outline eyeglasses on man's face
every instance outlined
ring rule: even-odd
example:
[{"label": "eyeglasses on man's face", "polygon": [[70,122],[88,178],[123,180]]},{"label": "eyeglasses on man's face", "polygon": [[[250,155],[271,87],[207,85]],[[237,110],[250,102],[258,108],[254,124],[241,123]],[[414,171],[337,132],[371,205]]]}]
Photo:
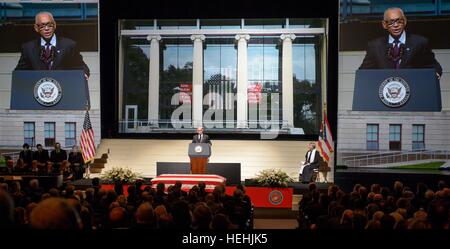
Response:
[{"label": "eyeglasses on man's face", "polygon": [[403,18],[396,18],[398,19],[384,20],[384,23],[389,27],[396,25],[394,24],[403,25],[405,21],[404,20]]},{"label": "eyeglasses on man's face", "polygon": [[54,27],[55,26],[53,22],[51,22],[47,23],[35,24],[38,29],[40,30],[44,30],[45,28],[49,28],[49,29]]}]

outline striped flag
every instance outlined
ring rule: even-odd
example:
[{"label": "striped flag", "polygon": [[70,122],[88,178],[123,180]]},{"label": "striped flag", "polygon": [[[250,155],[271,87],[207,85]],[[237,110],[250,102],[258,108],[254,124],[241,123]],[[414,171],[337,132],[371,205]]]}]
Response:
[{"label": "striped flag", "polygon": [[334,151],[334,143],[331,130],[328,122],[326,110],[324,107],[324,112],[323,121],[320,128],[318,143],[318,146],[321,152],[323,159],[327,162],[329,162],[331,158],[331,155]]},{"label": "striped flag", "polygon": [[94,159],[96,151],[94,140],[94,134],[89,115],[88,110],[86,110],[85,118],[84,120],[83,127],[80,140],[80,146],[83,158],[85,163],[92,161]]}]

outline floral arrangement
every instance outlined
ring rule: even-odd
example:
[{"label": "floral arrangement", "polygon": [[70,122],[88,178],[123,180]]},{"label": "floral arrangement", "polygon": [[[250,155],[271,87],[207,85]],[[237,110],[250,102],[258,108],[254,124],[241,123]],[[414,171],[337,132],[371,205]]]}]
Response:
[{"label": "floral arrangement", "polygon": [[267,170],[263,170],[258,173],[256,178],[255,179],[258,183],[264,186],[277,187],[287,187],[289,182],[293,182],[293,180],[288,174],[283,171],[279,169],[265,169]]},{"label": "floral arrangement", "polygon": [[133,172],[131,169],[127,168],[118,167],[114,167],[111,169],[106,171],[101,175],[101,179],[106,180],[110,180],[114,182],[119,181],[123,182],[124,183],[131,183],[135,181],[141,177],[142,176],[138,173]]}]

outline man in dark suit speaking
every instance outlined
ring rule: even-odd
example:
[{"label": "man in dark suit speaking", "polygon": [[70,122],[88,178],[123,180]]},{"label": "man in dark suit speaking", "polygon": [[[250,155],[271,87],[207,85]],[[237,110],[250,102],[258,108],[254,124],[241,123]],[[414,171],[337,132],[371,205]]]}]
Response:
[{"label": "man in dark suit speaking", "polygon": [[197,134],[193,136],[192,144],[193,143],[207,143],[211,145],[213,144],[211,142],[209,136],[203,133],[204,130],[203,127],[199,127],[196,129],[197,133]]},{"label": "man in dark suit speaking", "polygon": [[35,17],[34,29],[40,36],[40,38],[24,43],[22,46],[21,56],[15,70],[74,70],[78,69],[84,71],[85,77],[87,80],[90,74],[90,70],[84,62],[82,57],[76,46],[76,42],[70,39],[55,35],[56,23],[51,13],[47,12],[40,12]]},{"label": "man in dark suit speaking", "polygon": [[382,23],[383,28],[388,31],[388,35],[369,42],[366,55],[359,69],[388,69],[411,68],[435,68],[437,77],[439,80],[442,74],[442,68],[438,61],[435,58],[434,54],[429,46],[428,40],[424,37],[414,34],[406,33],[405,29],[407,21],[402,9],[394,7],[386,9]]}]

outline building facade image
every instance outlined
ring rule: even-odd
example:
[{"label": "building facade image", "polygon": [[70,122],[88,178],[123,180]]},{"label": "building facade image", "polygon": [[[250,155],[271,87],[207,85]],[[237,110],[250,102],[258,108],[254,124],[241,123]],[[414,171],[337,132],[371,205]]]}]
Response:
[{"label": "building facade image", "polygon": [[326,82],[326,43],[327,19],[312,19],[280,18],[275,19],[207,19],[171,20],[167,19],[141,20],[122,20],[120,27],[119,62],[119,133],[192,132],[192,127],[205,126],[211,132],[233,132],[256,133],[269,129],[276,129],[285,134],[318,134]]}]

